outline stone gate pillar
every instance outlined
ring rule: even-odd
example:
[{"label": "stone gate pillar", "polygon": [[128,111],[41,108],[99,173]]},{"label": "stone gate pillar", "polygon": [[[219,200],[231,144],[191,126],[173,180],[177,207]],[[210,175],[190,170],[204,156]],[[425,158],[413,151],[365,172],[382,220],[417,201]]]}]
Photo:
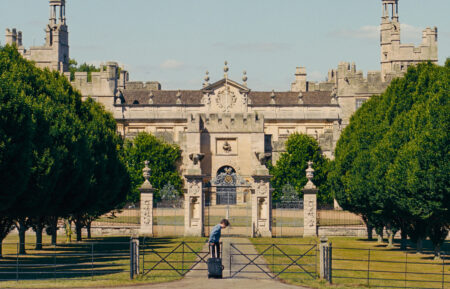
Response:
[{"label": "stone gate pillar", "polygon": [[252,215],[253,237],[272,237],[272,191],[270,183],[271,175],[255,175],[252,176],[254,180],[253,189],[254,193],[252,195]]},{"label": "stone gate pillar", "polygon": [[143,175],[145,179],[144,183],[142,185],[139,189],[140,193],[140,234],[153,235],[153,199],[154,189],[149,181],[150,173],[150,169],[148,166],[149,161],[145,161],[145,166],[143,170]]},{"label": "stone gate pillar", "polygon": [[254,153],[259,162],[259,164],[255,171],[253,178],[252,211],[252,237],[272,237],[272,190],[270,182],[271,176],[265,166],[265,163],[270,156],[270,154],[260,153]]},{"label": "stone gate pillar", "polygon": [[200,163],[204,156],[203,154],[196,153],[198,154],[189,154],[192,164],[185,175],[186,183],[185,204],[184,202],[185,214],[185,230],[184,236],[204,236],[204,203],[205,205],[203,190],[203,175],[201,174]]},{"label": "stone gate pillar", "polygon": [[317,236],[317,194],[318,190],[316,186],[312,182],[314,170],[312,167],[313,162],[310,161],[306,170],[306,174],[308,181],[303,189],[304,197],[304,230],[303,237],[312,236]]}]

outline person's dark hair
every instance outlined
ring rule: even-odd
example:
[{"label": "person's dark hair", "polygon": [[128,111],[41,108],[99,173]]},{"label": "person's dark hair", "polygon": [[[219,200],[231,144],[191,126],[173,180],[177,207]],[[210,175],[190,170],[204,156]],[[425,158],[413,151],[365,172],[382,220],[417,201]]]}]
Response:
[{"label": "person's dark hair", "polygon": [[222,219],[220,222],[220,224],[222,224],[228,227],[230,224],[228,220],[226,219]]}]

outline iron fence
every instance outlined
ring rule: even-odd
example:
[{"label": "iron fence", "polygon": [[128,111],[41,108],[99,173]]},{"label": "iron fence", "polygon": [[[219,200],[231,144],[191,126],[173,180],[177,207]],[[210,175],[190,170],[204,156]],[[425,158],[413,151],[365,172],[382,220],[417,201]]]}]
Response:
[{"label": "iron fence", "polygon": [[358,227],[365,226],[363,219],[357,215],[347,211],[334,209],[333,205],[317,205],[317,225],[323,227],[325,226],[330,227],[338,227],[343,226],[347,227],[352,226],[356,226]]},{"label": "iron fence", "polygon": [[272,231],[274,237],[292,237],[296,236],[298,237],[303,235],[304,219],[303,204],[303,200],[298,200],[296,201],[288,201],[290,202],[282,201],[273,203],[272,212]]},{"label": "iron fence", "polygon": [[92,224],[93,227],[98,226],[114,226],[123,227],[136,226],[140,224],[140,208],[124,208],[119,210],[115,210],[101,216],[96,220]]},{"label": "iron fence", "polygon": [[3,243],[3,253],[0,259],[0,281],[13,281],[58,279],[81,279],[86,280],[109,279],[113,273],[115,276],[122,273],[126,275],[130,273],[130,242],[85,242],[81,243],[72,243],[52,245],[50,244],[42,244],[42,249],[36,250],[35,248],[36,244],[25,244],[26,254],[20,254],[20,243]]},{"label": "iron fence", "polygon": [[[348,248],[332,247],[332,278],[341,284],[349,283],[356,284],[365,285],[369,287],[382,288],[450,288],[450,281],[449,254],[443,254],[442,260],[435,260],[431,257],[414,253],[404,252],[401,258],[397,256],[389,259],[389,255],[393,252],[377,249],[368,249]],[[361,250],[366,258],[354,257],[361,255]]]},{"label": "iron fence", "polygon": [[184,198],[178,198],[173,200],[167,201],[159,201],[154,203],[153,214],[153,230],[154,236],[162,237],[163,236],[183,236],[184,234],[185,219],[184,202]]}]

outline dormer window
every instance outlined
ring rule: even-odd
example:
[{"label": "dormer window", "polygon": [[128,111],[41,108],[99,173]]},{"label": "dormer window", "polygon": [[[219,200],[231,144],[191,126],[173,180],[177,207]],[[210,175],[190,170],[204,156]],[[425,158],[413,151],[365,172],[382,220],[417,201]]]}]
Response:
[{"label": "dormer window", "polygon": [[138,100],[134,100],[133,105],[139,105],[139,101]]}]

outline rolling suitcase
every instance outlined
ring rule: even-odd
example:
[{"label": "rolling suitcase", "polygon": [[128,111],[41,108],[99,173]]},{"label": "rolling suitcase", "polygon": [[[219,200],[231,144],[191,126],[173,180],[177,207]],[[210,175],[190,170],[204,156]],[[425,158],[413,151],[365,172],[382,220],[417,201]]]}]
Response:
[{"label": "rolling suitcase", "polygon": [[222,264],[222,262],[221,258],[209,258],[207,262],[208,266],[208,278],[213,278],[220,279],[223,277],[223,273],[224,267]]}]

